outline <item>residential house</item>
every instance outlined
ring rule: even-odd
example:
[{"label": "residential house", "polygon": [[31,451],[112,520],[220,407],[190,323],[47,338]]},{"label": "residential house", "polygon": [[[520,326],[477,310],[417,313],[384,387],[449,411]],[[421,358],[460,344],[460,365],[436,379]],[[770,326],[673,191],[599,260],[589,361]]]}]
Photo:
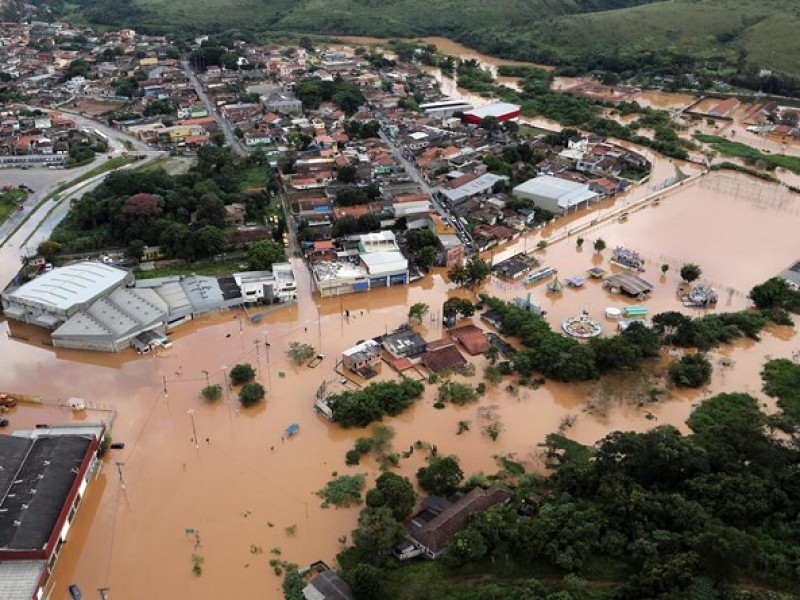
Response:
[{"label": "residential house", "polygon": [[426,345],[426,351],[419,357],[425,368],[434,373],[453,372],[464,368],[467,363],[466,359],[461,355],[452,339],[443,338],[443,339],[430,342]]},{"label": "residential house", "polygon": [[465,350],[471,355],[483,354],[489,348],[490,344],[483,330],[473,325],[465,325],[448,331],[451,338],[460,343]]},{"label": "residential house", "polygon": [[495,485],[485,490],[477,486],[455,502],[450,502],[441,498],[429,497],[423,501],[422,510],[413,516],[406,530],[406,542],[397,546],[394,551],[400,560],[406,560],[423,554],[426,558],[434,559],[438,558],[465,524],[468,517],[485,511],[494,506],[505,504],[513,497],[511,493]]},{"label": "residential house", "polygon": [[366,378],[370,378],[375,375],[374,367],[381,363],[381,345],[374,340],[369,339],[363,342],[342,352],[342,364],[344,368]]}]

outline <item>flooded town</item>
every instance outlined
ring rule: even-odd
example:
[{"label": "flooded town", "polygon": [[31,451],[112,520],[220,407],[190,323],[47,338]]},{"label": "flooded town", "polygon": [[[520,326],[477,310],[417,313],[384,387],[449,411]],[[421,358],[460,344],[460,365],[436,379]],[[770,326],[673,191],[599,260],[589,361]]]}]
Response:
[{"label": "flooded town", "polygon": [[[759,305],[754,287],[770,284],[795,294],[800,284],[800,136],[796,109],[768,99],[740,100],[730,91],[644,89],[587,76],[554,75],[550,66],[495,59],[440,37],[390,43],[378,38],[347,38],[303,44],[236,42],[225,52],[200,40],[180,54],[167,38],[123,30],[93,34],[91,51],[51,47],[45,73],[22,52],[35,40],[88,37],[64,24],[0,25],[0,53],[13,76],[1,108],[0,183],[11,204],[0,216],[0,273],[3,285],[0,336],[3,454],[19,475],[0,474],[0,588],[9,598],[76,597],[129,598],[284,597],[286,571],[309,566],[336,571],[337,555],[352,544],[361,505],[333,506],[319,491],[341,476],[363,475],[366,490],[386,471],[409,478],[420,498],[426,494],[414,476],[437,456],[457,456],[465,478],[483,482],[505,459],[541,475],[551,470],[544,441],[554,432],[589,447],[614,431],[644,432],[665,424],[688,434],[686,420],[701,402],[720,393],[748,393],[769,413],[778,411],[775,396],[762,391],[762,368],[774,358],[800,362],[800,343],[783,304]],[[559,362],[578,362],[587,348],[600,357],[600,340],[622,339],[626,332],[660,332],[656,350],[634,369],[599,365],[575,377],[520,365],[537,360],[525,335],[535,325],[567,341]],[[701,348],[710,372],[698,385],[683,384],[675,369],[697,346],[666,339],[672,326],[727,313],[758,315],[758,327]],[[343,403],[387,382],[419,382],[421,390],[406,408],[347,423]],[[583,120],[556,119],[556,108],[531,108],[545,94],[572,99],[597,113]],[[406,523],[406,547],[394,551],[399,561],[439,553]],[[377,430],[387,437],[384,450],[351,461],[350,452]],[[585,126],[600,116],[628,133],[602,135]],[[443,400],[448,385],[472,393],[469,401]],[[41,525],[25,518],[46,495]],[[57,458],[72,451],[80,468]]]}]

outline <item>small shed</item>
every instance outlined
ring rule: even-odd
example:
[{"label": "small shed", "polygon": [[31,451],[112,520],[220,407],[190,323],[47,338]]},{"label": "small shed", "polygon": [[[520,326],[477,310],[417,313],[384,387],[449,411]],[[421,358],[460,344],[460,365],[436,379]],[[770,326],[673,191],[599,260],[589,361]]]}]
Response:
[{"label": "small shed", "polygon": [[650,293],[653,288],[653,284],[632,273],[622,273],[610,276],[606,278],[603,285],[612,291],[621,292],[633,297],[643,297]]}]

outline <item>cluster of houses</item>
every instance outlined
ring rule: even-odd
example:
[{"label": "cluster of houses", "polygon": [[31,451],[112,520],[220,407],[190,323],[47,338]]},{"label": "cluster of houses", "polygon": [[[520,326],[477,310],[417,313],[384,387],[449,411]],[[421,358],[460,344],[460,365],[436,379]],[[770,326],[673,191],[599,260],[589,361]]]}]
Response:
[{"label": "cluster of houses", "polygon": [[21,105],[11,104],[0,110],[0,166],[14,166],[30,164],[59,165],[66,162],[71,144],[90,144],[94,142],[94,135],[87,131],[78,131],[74,120],[60,111],[30,110]]},{"label": "cluster of houses", "polygon": [[[429,373],[440,374],[459,371],[465,368],[468,362],[463,353],[473,356],[482,355],[492,346],[496,346],[501,354],[511,357],[515,349],[496,334],[488,333],[474,324],[466,324],[447,329],[445,337],[427,342],[417,331],[409,327],[403,327],[393,332],[364,341],[342,352],[341,365],[344,370],[357,375],[364,379],[369,379],[375,376],[379,365],[385,363],[398,373],[425,374],[419,369],[423,368]],[[487,311],[481,318],[486,322],[495,325],[499,324],[494,311]]]},{"label": "cluster of houses", "polygon": [[[502,102],[474,109],[467,104],[443,99],[437,81],[414,64],[399,63],[374,67],[366,58],[327,50],[315,51],[243,44],[238,50],[240,59],[258,67],[242,71],[210,66],[200,78],[224,119],[238,131],[245,147],[262,147],[277,165],[277,157],[292,152],[294,158],[282,175],[317,290],[323,295],[335,295],[413,281],[415,257],[405,246],[404,231],[426,228],[436,234],[436,264],[449,267],[461,263],[466,255],[515,239],[536,221],[535,207],[509,206],[508,177],[489,172],[485,157],[518,140],[508,130],[486,131],[479,126],[484,117],[493,116],[500,122],[517,119],[520,107]],[[558,215],[623,191],[630,181],[622,176],[638,169],[646,176],[648,164],[643,156],[612,146],[593,136],[574,138],[567,148],[555,148],[537,139],[526,143],[549,158],[536,165],[539,173],[564,182],[555,199],[540,190],[531,195],[535,206]],[[338,76],[357,86],[367,101],[351,116],[333,103],[322,101],[317,108],[307,109],[295,94],[298,84],[309,78],[332,82]],[[385,237],[387,246],[378,253],[361,248],[361,236],[370,233]],[[411,176],[404,166],[404,159],[412,162],[424,182]],[[352,133],[367,128],[368,137]],[[249,101],[239,102],[243,92]]]}]

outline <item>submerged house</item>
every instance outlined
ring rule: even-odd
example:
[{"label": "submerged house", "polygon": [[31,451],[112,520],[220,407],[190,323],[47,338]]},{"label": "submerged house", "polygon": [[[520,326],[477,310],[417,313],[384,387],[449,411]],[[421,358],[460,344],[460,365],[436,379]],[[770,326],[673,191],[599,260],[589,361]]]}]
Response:
[{"label": "submerged house", "polygon": [[395,554],[401,561],[420,556],[433,559],[438,558],[461,529],[469,516],[482,512],[496,505],[508,503],[512,497],[511,493],[495,485],[487,489],[475,488],[454,502],[439,497],[428,497],[423,501],[422,510],[413,516],[406,529],[406,539],[395,547]]},{"label": "submerged house", "polygon": [[381,362],[381,345],[374,340],[367,340],[342,352],[342,364],[344,368],[361,376],[367,378],[373,377],[376,373],[373,368]]}]

